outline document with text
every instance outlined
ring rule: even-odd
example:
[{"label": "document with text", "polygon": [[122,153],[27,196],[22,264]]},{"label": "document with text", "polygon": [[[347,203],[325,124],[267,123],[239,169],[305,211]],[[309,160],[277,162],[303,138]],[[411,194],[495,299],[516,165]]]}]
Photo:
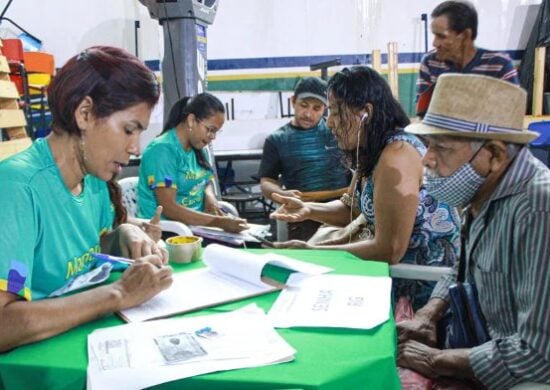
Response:
[{"label": "document with text", "polygon": [[294,274],[289,277],[286,288],[280,294],[268,314],[274,326],[279,328],[298,327],[334,327],[364,329],[369,329],[383,323],[389,319],[391,300],[391,277],[378,277],[347,275],[322,275],[309,277],[305,275]]},{"label": "document with text", "polygon": [[207,267],[199,269],[174,274],[172,285],[148,301],[138,306],[124,310],[119,313],[122,318],[128,322],[142,321],[170,316],[247,298],[279,290],[285,285],[262,277],[262,271],[267,263],[309,275],[317,275],[331,271],[331,268],[308,263],[273,253],[257,254],[212,243],[203,250],[203,261]]},{"label": "document with text", "polygon": [[272,327],[264,312],[252,303],[236,311],[226,313],[128,324],[95,330],[88,337],[87,389],[140,389],[179,379],[212,372],[281,363],[293,360],[296,352]]}]

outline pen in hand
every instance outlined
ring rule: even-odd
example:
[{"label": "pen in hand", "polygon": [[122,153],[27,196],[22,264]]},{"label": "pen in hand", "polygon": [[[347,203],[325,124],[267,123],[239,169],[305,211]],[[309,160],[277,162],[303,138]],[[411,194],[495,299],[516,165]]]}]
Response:
[{"label": "pen in hand", "polygon": [[[135,263],[135,260],[123,257],[115,256],[107,254],[101,253],[92,253],[92,256],[98,260],[101,261],[110,263],[114,265],[125,265],[127,269],[127,267]],[[162,268],[162,265],[154,264],[158,268]]]},{"label": "pen in hand", "polygon": [[101,253],[92,253],[91,255],[96,259],[101,261],[108,262],[114,264],[125,264],[130,265],[134,263],[134,260],[122,257]]}]

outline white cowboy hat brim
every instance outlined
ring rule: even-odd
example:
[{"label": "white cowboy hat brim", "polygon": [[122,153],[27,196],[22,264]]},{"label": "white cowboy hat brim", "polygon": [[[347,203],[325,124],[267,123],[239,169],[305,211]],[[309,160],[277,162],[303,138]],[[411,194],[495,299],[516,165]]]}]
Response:
[{"label": "white cowboy hat brim", "polygon": [[527,144],[538,138],[540,134],[536,132],[527,130],[519,131],[516,133],[494,133],[488,132],[484,133],[466,132],[456,132],[458,131],[444,129],[422,123],[409,124],[405,129],[405,131],[413,134],[422,136],[437,135],[457,137],[462,138],[486,140],[488,139],[499,140],[505,142],[523,144]]},{"label": "white cowboy hat brim", "polygon": [[490,139],[513,143],[526,144],[537,138],[539,134],[523,128],[523,124],[525,113],[527,92],[521,88],[507,81],[483,75],[446,73],[438,77],[428,109],[421,123],[410,124],[405,131],[419,135],[441,135],[465,138],[486,140]]}]

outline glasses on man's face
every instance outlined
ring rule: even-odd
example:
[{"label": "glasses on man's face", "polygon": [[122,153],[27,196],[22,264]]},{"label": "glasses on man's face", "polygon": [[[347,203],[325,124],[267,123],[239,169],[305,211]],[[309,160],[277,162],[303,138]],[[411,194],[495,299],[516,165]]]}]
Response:
[{"label": "glasses on man's face", "polygon": [[208,135],[214,136],[214,138],[217,134],[221,133],[222,129],[218,129],[214,126],[213,125],[209,125],[200,120],[197,119],[197,120],[200,124],[204,126],[207,131]]}]

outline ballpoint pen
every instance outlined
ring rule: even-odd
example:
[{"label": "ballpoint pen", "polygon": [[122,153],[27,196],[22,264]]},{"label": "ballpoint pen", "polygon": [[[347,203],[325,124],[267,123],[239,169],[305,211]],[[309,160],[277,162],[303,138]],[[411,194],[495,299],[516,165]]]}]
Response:
[{"label": "ballpoint pen", "polygon": [[134,260],[122,257],[115,256],[101,253],[92,253],[91,255],[96,259],[104,262],[108,262],[114,264],[125,264],[129,266],[130,265],[134,263]]},{"label": "ballpoint pen", "polygon": [[[127,258],[101,253],[92,253],[92,256],[101,263],[105,263],[107,262],[113,264],[115,270],[125,269],[131,265],[135,263],[135,260]],[[154,264],[158,268],[162,268],[162,265]]]}]

